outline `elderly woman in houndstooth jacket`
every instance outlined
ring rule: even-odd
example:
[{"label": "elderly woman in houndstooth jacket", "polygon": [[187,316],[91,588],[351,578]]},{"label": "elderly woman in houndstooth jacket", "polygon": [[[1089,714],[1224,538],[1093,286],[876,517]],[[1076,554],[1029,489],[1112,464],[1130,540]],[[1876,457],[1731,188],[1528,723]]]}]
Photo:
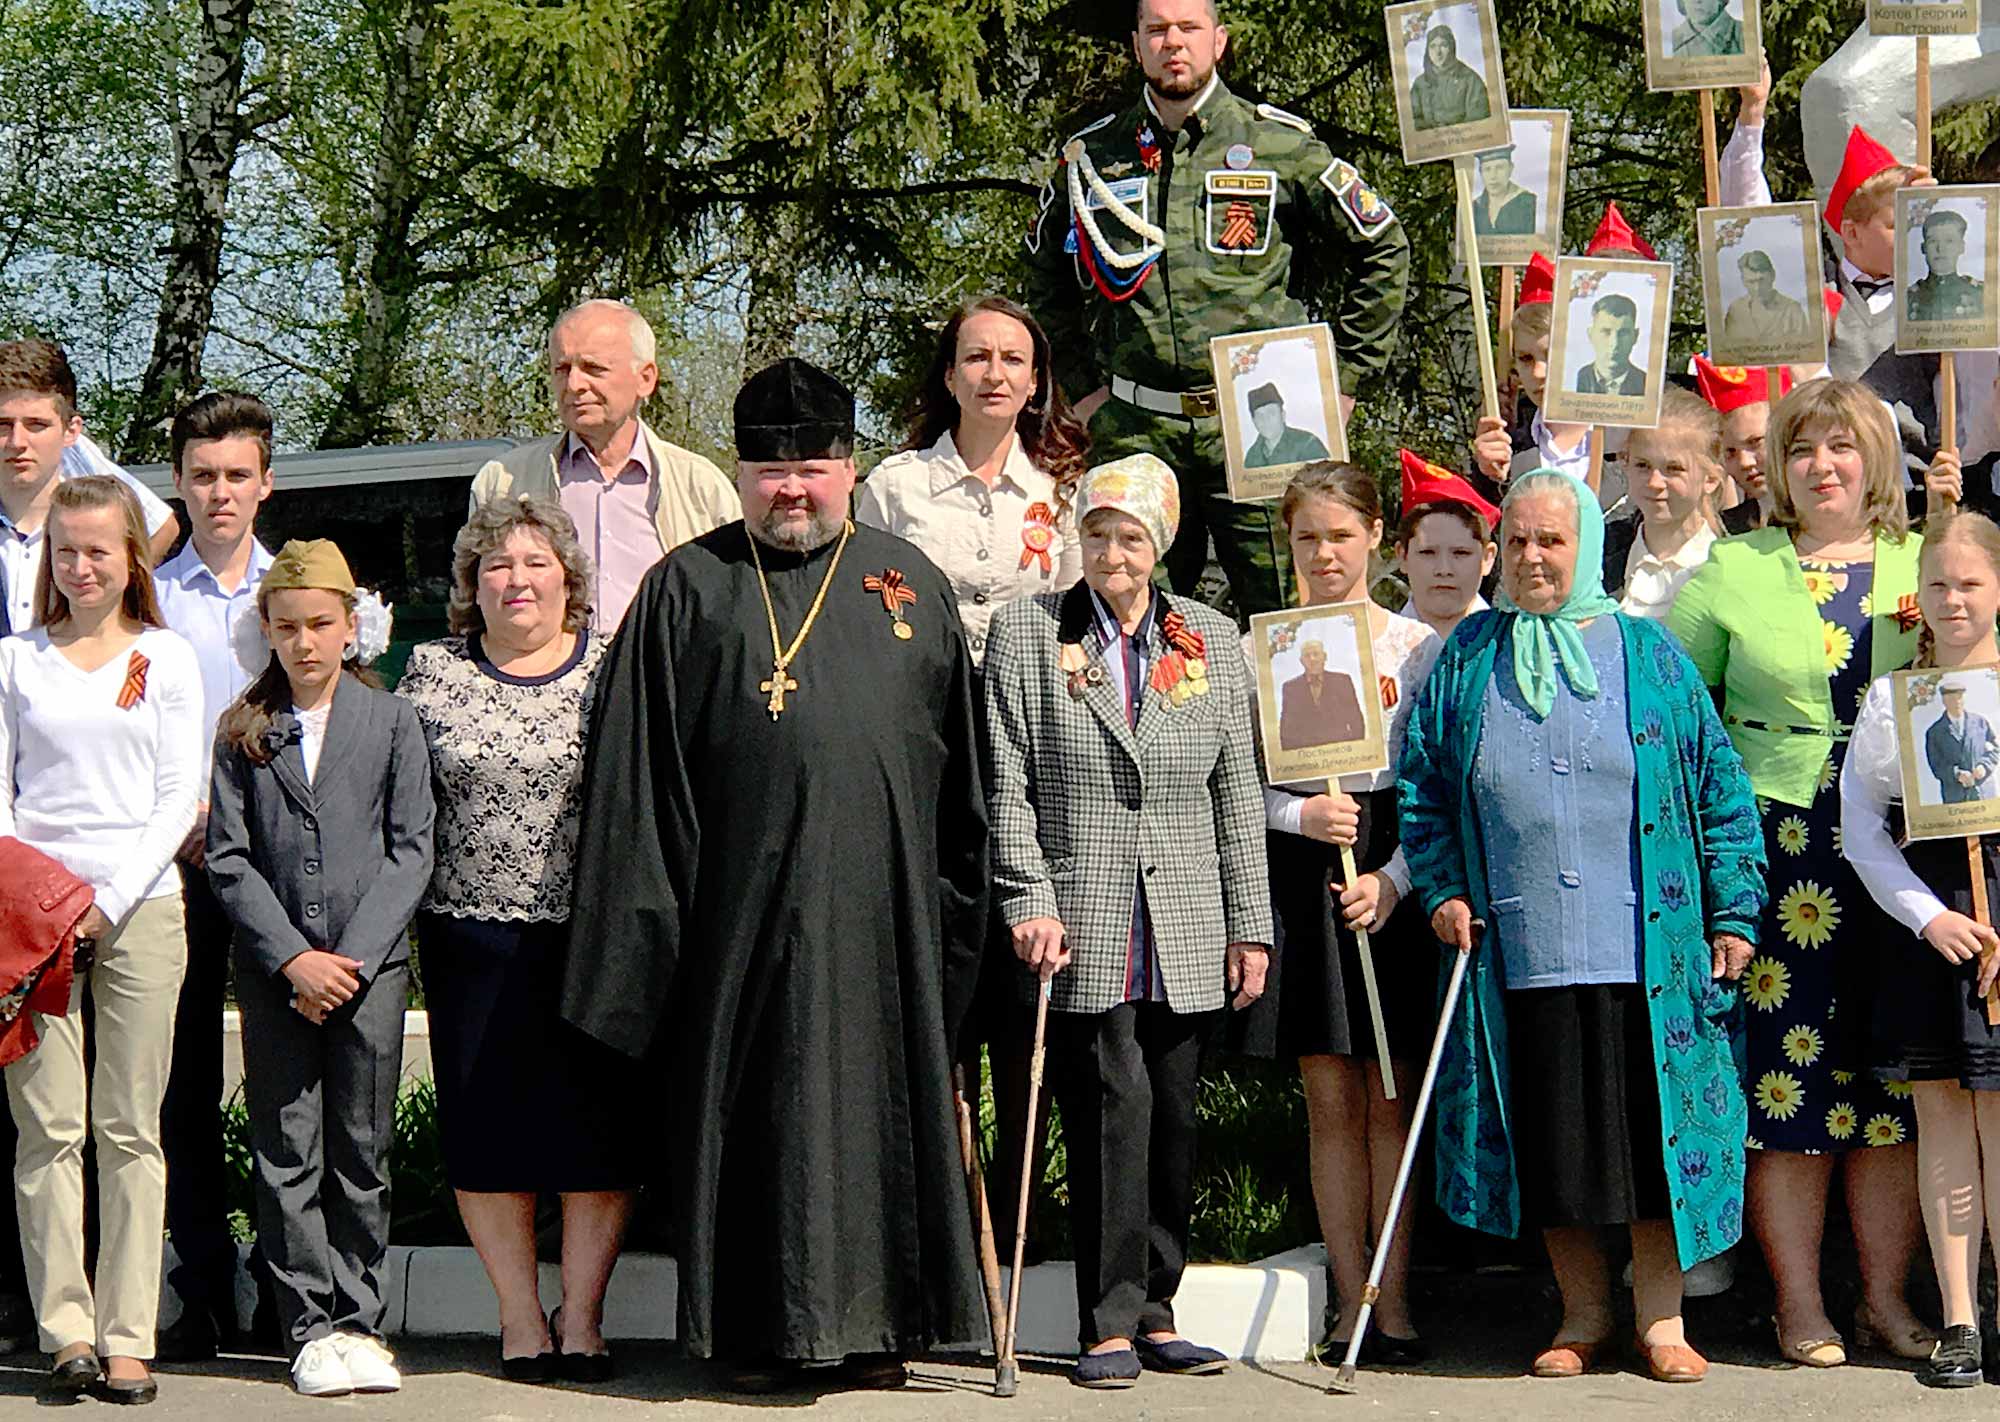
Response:
[{"label": "elderly woman in houndstooth jacket", "polygon": [[1090,470],[1077,491],[1085,582],[1001,608],[990,627],[985,674],[988,779],[994,817],[995,893],[1021,959],[1040,974],[1049,994],[1053,1088],[1065,1121],[1082,1353],[1072,1381],[1090,1387],[1129,1387],[1142,1369],[1186,1373],[1220,1371],[1224,1357],[1176,1334],[1172,1302],[1183,1270],[1191,1194],[1199,1044],[1229,993],[1242,1008],[1261,991],[1271,930],[1259,781],[1250,728],[1247,676],[1234,625],[1211,609],[1152,586],[1152,567],[1174,536],[1180,503],[1174,474],[1157,457],[1141,454]]}]

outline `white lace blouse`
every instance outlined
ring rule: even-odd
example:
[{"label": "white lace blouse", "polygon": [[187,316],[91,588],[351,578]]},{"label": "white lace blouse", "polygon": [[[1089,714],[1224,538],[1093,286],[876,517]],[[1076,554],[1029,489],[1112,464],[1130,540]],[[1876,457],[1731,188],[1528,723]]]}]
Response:
[{"label": "white lace blouse", "polygon": [[569,917],[574,855],[579,823],[584,731],[589,719],[596,669],[609,644],[603,637],[585,636],[565,665],[545,677],[512,678],[475,655],[466,637],[452,637],[416,646],[396,691],[415,706],[430,750],[436,801],[435,870],[421,908],[450,916],[493,920],[561,922]]}]

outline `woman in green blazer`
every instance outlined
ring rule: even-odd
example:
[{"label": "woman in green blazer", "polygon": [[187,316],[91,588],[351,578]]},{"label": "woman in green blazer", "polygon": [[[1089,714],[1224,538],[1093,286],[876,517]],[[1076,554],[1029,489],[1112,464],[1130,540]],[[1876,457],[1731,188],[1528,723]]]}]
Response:
[{"label": "woman in green blazer", "polygon": [[1766,446],[1774,506],[1768,527],[1721,543],[1679,596],[1666,621],[1712,689],[1759,798],[1771,880],[1758,954],[1746,976],[1745,1089],[1749,1102],[1747,1209],[1777,1287],[1777,1347],[1790,1360],[1823,1368],[1846,1361],[1843,1340],[1826,1313],[1818,1272],[1826,1199],[1836,1163],[1842,1160],[1865,1292],[1854,1326],[1858,1347],[1876,1339],[1903,1357],[1924,1357],[1932,1340],[1910,1311],[1903,1285],[1918,1238],[1911,1101],[1871,1082],[1863,1059],[1879,919],[1837,844],[1838,772],[1861,697],[1872,678],[1910,663],[1920,620],[1914,600],[1920,537],[1908,531],[1899,448],[1888,412],[1873,392],[1856,382],[1821,380],[1801,386],[1774,407]]}]

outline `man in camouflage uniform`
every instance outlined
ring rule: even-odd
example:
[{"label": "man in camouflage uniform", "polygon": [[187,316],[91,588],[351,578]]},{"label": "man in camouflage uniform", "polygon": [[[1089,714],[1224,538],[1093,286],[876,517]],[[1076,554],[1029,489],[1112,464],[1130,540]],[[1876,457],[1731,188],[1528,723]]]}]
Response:
[{"label": "man in camouflage uniform", "polygon": [[1329,270],[1346,270],[1345,292],[1331,322],[1338,347],[1343,415],[1351,410],[1356,386],[1385,370],[1404,304],[1409,258],[1407,239],[1393,214],[1351,164],[1334,157],[1303,119],[1232,95],[1214,70],[1228,43],[1210,0],[1139,0],[1134,46],[1148,83],[1141,100],[1086,127],[1067,142],[1027,241],[1030,263],[1029,304],[1050,333],[1059,378],[1090,425],[1094,461],[1149,451],[1166,460],[1181,478],[1184,518],[1162,567],[1175,590],[1191,594],[1213,540],[1239,616],[1289,605],[1292,582],[1286,537],[1272,503],[1234,503],[1228,495],[1208,342],[1214,337],[1301,324],[1310,319],[1291,289],[1294,250],[1309,248]]}]

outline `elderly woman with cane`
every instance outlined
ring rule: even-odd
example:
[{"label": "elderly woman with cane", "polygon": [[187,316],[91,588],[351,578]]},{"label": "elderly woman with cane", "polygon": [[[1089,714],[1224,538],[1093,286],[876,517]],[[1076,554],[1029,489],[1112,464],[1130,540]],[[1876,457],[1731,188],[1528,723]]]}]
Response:
[{"label": "elderly woman with cane", "polygon": [[1686,1342],[1681,1316],[1681,1270],[1732,1245],[1741,1234],[1745,1105],[1731,1047],[1739,1012],[1734,982],[1749,960],[1765,895],[1763,848],[1749,782],[1691,662],[1659,625],[1622,614],[1600,585],[1603,516],[1586,486],[1566,474],[1541,469],[1513,483],[1502,510],[1502,584],[1497,609],[1468,618],[1444,649],[1406,728],[1400,783],[1402,838],[1416,895],[1446,947],[1472,952],[1475,920],[1490,926],[1461,1000],[1442,1028],[1436,1156],[1438,1202],[1456,1223],[1512,1237],[1526,1221],[1542,1228],[1563,1302],[1563,1322],[1531,1368],[1536,1377],[1580,1376],[1611,1340],[1613,1270],[1606,1227],[1630,1232],[1638,1350],[1656,1380],[1697,1382],[1708,1365]]},{"label": "elderly woman with cane", "polygon": [[986,756],[994,817],[994,889],[1018,955],[1042,976],[1055,1096],[1063,1115],[1068,1158],[1081,1354],[1071,1380],[1084,1387],[1130,1387],[1143,1369],[1182,1374],[1221,1371],[1225,1358],[1178,1335],[1172,1303],[1183,1271],[1193,1184],[1195,1099],[1201,1044],[1230,993],[1241,1008],[1261,993],[1271,933],[1261,796],[1251,732],[1247,675],[1233,624],[1204,605],[1159,591],[1150,576],[1177,529],[1180,495],[1171,469],[1144,453],[1091,469],[1077,491],[1085,580],[1073,588],[1003,606],[992,621],[985,666]]}]

